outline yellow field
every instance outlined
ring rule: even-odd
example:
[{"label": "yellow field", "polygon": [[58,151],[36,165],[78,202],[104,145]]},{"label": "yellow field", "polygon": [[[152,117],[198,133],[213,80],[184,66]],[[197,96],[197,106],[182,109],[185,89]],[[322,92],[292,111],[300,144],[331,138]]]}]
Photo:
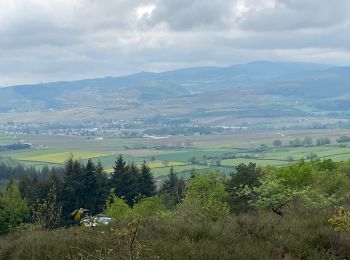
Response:
[{"label": "yellow field", "polygon": [[84,159],[100,157],[108,155],[108,154],[101,153],[87,152],[76,152],[72,153],[68,152],[65,152],[61,153],[54,153],[43,155],[32,156],[26,157],[24,157],[20,160],[33,161],[43,162],[54,163],[63,163],[73,154],[73,158],[80,159]]},{"label": "yellow field", "polygon": [[[187,164],[183,162],[170,161],[170,162],[165,163],[161,161],[158,161],[154,162],[148,162],[147,165],[152,169],[166,168],[167,169],[172,166],[174,167],[181,166],[186,166]],[[105,168],[105,170],[107,173],[111,173],[113,172],[113,168],[111,167],[107,167],[109,168]],[[139,163],[138,166],[141,166],[141,163]]]},{"label": "yellow field", "polygon": [[175,166],[182,166],[187,164],[183,162],[178,162],[174,161],[166,162],[158,161],[156,162],[149,162],[148,165],[151,169],[155,168],[159,168]]}]

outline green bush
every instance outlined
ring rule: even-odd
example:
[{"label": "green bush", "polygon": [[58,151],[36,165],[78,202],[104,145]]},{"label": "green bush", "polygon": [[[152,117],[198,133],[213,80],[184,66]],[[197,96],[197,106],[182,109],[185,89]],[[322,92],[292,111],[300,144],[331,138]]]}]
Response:
[{"label": "green bush", "polygon": [[25,221],[29,216],[29,207],[26,201],[22,198],[17,184],[15,181],[11,181],[8,185],[6,189],[0,196],[0,235],[5,234],[15,229],[19,225]]},{"label": "green bush", "polygon": [[227,202],[228,193],[226,192],[224,184],[221,180],[218,180],[218,175],[214,173],[207,173],[190,180],[188,184],[185,197],[182,203],[178,205],[177,212],[182,216],[189,220],[201,219],[216,220],[221,217],[227,215],[229,212],[229,206]]}]

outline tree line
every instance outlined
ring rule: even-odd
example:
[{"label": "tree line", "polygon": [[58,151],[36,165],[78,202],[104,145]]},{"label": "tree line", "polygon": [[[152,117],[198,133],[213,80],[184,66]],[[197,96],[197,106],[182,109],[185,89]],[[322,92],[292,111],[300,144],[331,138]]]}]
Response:
[{"label": "tree line", "polygon": [[[172,167],[168,177],[157,189],[155,180],[151,171],[146,162],[144,162],[139,166],[133,162],[126,162],[121,155],[116,159],[113,171],[109,176],[105,171],[100,161],[96,163],[89,159],[86,163],[71,157],[65,163],[64,168],[51,168],[45,167],[41,170],[37,170],[32,167],[26,168],[19,164],[14,166],[4,163],[0,164],[0,179],[7,181],[2,193],[2,200],[0,200],[0,209],[4,209],[2,212],[3,218],[0,218],[4,226],[1,230],[0,233],[6,233],[20,222],[34,221],[34,217],[36,213],[37,206],[47,202],[47,198],[50,197],[50,203],[60,206],[61,224],[66,225],[72,223],[71,213],[75,210],[80,208],[88,210],[90,215],[94,215],[104,212],[106,203],[111,193],[120,198],[130,207],[142,199],[161,193],[167,196],[168,205],[174,205],[180,201],[183,195],[185,183],[183,179],[178,179]],[[14,204],[27,206],[17,212],[11,209],[5,210],[5,205],[10,205],[14,208]],[[10,222],[10,219],[17,219],[10,223],[5,224],[5,218]],[[9,199],[17,201],[16,203],[5,203]]]},{"label": "tree line", "polygon": [[160,183],[156,183],[152,173],[145,161],[140,166],[133,162],[126,162],[121,155],[116,159],[112,174],[108,177],[100,162],[96,163],[89,159],[86,163],[70,158],[66,162],[62,172],[53,169],[35,173],[27,171],[17,180],[11,180],[1,194],[0,201],[1,214],[0,219],[1,233],[7,233],[19,224],[25,222],[42,222],[43,213],[56,211],[60,221],[49,223],[50,227],[73,224],[71,213],[78,209],[88,210],[91,216],[101,213],[107,213],[114,218],[120,218],[120,214],[127,212],[141,214],[137,209],[141,209],[147,212],[162,208],[169,212],[175,212],[187,218],[195,219],[200,216],[215,220],[219,216],[231,213],[238,214],[264,208],[278,215],[283,215],[285,207],[296,202],[311,206],[330,205],[346,198],[347,191],[350,187],[350,161],[346,162],[336,163],[329,159],[305,161],[304,160],[279,168],[269,166],[262,168],[258,167],[253,163],[236,165],[229,176],[215,172],[200,174],[193,170],[190,177],[187,181],[178,177],[172,167],[168,176]]}]

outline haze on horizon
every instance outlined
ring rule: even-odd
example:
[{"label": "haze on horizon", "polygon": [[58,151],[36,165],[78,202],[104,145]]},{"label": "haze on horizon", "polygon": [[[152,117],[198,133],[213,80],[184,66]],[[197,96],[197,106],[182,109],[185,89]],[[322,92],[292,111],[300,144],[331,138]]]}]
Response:
[{"label": "haze on horizon", "polygon": [[118,0],[0,0],[0,86],[49,81],[69,80],[98,77],[123,75],[143,71],[161,71],[193,66],[224,66],[258,60],[285,61],[297,61],[341,65],[350,65],[350,1],[346,0],[215,0],[140,0],[136,1]]}]

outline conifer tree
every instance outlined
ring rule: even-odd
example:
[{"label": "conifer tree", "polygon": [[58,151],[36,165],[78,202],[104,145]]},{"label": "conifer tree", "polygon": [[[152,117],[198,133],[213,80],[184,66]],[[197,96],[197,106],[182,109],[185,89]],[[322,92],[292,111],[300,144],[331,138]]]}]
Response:
[{"label": "conifer tree", "polygon": [[125,185],[123,195],[122,195],[125,199],[129,206],[133,206],[135,202],[136,202],[140,199],[141,195],[140,186],[140,178],[141,180],[140,170],[138,166],[133,162],[130,162],[126,168],[126,173],[124,177],[124,181]]},{"label": "conifer tree", "polygon": [[111,187],[114,191],[117,196],[122,198],[126,201],[129,206],[132,206],[137,199],[140,195],[139,183],[140,177],[140,171],[136,164],[132,162],[127,165],[122,156],[120,154],[115,163],[114,170],[111,180]]},{"label": "conifer tree", "polygon": [[173,168],[171,166],[170,171],[168,177],[163,182],[161,185],[160,192],[168,196],[168,199],[169,207],[172,207],[181,202],[185,192],[185,181],[182,179],[179,180]]},{"label": "conifer tree", "polygon": [[145,197],[149,197],[154,195],[156,190],[155,181],[152,173],[149,167],[145,161],[144,161],[142,165],[141,164],[140,175],[140,181],[139,186],[140,184],[140,190],[141,196]]},{"label": "conifer tree", "polygon": [[115,164],[113,168],[114,169],[112,175],[110,182],[110,188],[114,190],[115,194],[118,196],[123,196],[126,184],[126,163],[123,158],[122,155],[119,155],[119,156],[115,162]]},{"label": "conifer tree", "polygon": [[108,196],[109,192],[108,185],[108,181],[106,173],[104,170],[104,169],[100,160],[99,160],[96,166],[97,190],[98,190],[97,194],[96,203],[96,209],[98,213],[103,211],[104,209],[105,202]]},{"label": "conifer tree", "polygon": [[71,156],[66,162],[65,167],[64,181],[63,198],[63,213],[70,214],[74,210],[78,208],[83,207],[84,199],[84,171],[82,164],[78,160],[74,160]]},{"label": "conifer tree", "polygon": [[90,214],[94,215],[96,212],[97,205],[96,205],[98,194],[99,193],[98,188],[96,168],[94,164],[91,159],[89,159],[86,164],[85,168],[85,172],[83,190],[83,204],[80,206],[82,207],[89,210]]},{"label": "conifer tree", "polygon": [[174,170],[173,165],[170,169],[169,175],[168,175],[167,179],[164,180],[161,186],[161,192],[165,193],[174,194],[174,196],[177,192],[177,188],[178,182],[179,181]]}]

